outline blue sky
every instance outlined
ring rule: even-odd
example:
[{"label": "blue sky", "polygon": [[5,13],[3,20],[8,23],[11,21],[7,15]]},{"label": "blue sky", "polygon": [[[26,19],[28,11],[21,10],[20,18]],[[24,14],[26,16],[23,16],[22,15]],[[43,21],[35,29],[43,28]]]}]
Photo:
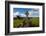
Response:
[{"label": "blue sky", "polygon": [[38,9],[30,8],[13,8],[13,13],[17,14],[15,13],[24,14],[24,16],[26,11],[30,11],[32,17],[33,16],[39,16],[39,10]]},{"label": "blue sky", "polygon": [[25,13],[25,12],[30,10],[31,11],[33,9],[29,8],[15,8],[13,9],[14,11],[13,12]]}]

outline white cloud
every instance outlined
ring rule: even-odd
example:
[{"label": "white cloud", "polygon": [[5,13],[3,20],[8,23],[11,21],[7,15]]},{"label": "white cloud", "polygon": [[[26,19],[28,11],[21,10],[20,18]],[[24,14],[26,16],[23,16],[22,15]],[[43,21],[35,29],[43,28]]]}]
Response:
[{"label": "white cloud", "polygon": [[15,12],[14,14],[13,12],[13,17],[17,17],[18,14],[20,17],[26,17],[26,15],[24,14],[20,14],[19,12]]},{"label": "white cloud", "polygon": [[35,11],[36,12],[33,11],[29,11],[29,13],[28,17],[35,17],[39,17],[36,15],[34,16],[33,13],[36,14],[39,12]]},{"label": "white cloud", "polygon": [[29,13],[28,17],[31,17],[32,15],[32,11],[29,11]]},{"label": "white cloud", "polygon": [[[13,15],[13,17],[17,17],[18,14],[20,17],[25,17],[27,16],[23,13],[20,14],[19,12],[14,12]],[[34,16],[32,15],[33,13],[33,11],[28,11],[29,14],[28,17],[37,17],[39,16]],[[37,14],[39,12],[34,12],[35,13]]]},{"label": "white cloud", "polygon": [[13,17],[17,17],[18,14],[19,16],[19,12],[15,12],[14,14],[13,12]]},{"label": "white cloud", "polygon": [[15,12],[15,13],[12,14],[14,15],[19,15],[19,12]]},{"label": "white cloud", "polygon": [[21,17],[26,17],[26,15],[24,14],[20,14]]}]

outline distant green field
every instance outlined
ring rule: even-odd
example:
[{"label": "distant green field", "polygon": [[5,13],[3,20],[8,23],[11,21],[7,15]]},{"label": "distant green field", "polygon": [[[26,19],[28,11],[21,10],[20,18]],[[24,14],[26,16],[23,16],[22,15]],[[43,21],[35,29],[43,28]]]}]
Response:
[{"label": "distant green field", "polygon": [[29,25],[29,26],[26,27],[39,27],[39,17],[33,17],[27,20],[25,18],[21,19],[17,19],[19,18],[13,20],[13,26],[14,28],[21,27],[25,27],[26,26],[25,23]]}]

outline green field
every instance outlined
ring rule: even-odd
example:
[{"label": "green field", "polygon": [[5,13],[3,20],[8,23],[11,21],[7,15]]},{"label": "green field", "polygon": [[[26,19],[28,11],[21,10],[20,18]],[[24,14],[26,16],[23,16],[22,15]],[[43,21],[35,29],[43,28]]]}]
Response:
[{"label": "green field", "polygon": [[25,27],[39,27],[39,17],[33,17],[29,19],[21,18],[20,19],[16,18],[13,20],[13,26],[14,28]]}]

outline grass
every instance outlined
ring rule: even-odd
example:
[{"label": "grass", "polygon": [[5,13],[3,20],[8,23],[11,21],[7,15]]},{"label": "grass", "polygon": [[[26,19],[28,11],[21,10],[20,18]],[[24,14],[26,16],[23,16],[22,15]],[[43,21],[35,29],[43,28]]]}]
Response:
[{"label": "grass", "polygon": [[[13,21],[13,26],[14,28],[17,28],[17,27],[24,27],[25,26],[25,23],[27,24],[27,23],[29,23],[30,27],[38,27],[39,26],[39,17],[33,17],[27,20],[25,20],[25,18],[22,19],[19,19],[17,18],[17,19],[14,19],[14,21]],[[24,20],[26,21],[24,22]],[[23,23],[24,22],[24,23]],[[24,26],[23,25],[24,25]],[[29,26],[28,27],[29,27]]]}]

